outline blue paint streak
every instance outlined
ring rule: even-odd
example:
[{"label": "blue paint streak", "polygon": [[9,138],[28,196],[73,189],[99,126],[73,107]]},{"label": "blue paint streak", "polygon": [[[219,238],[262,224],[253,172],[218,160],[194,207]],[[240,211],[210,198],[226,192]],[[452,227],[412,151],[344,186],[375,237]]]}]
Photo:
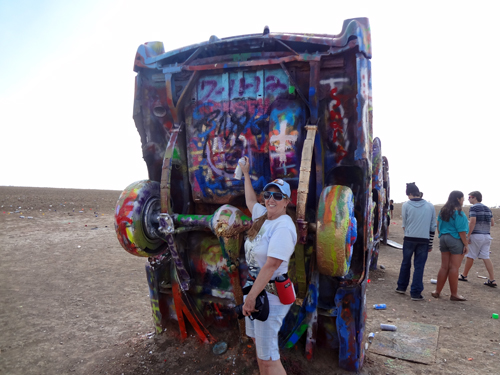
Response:
[{"label": "blue paint streak", "polygon": [[[361,160],[364,154],[368,155],[370,150],[366,150],[365,147],[367,141],[366,137],[370,137],[372,134],[364,134],[363,123],[363,109],[364,105],[368,100],[368,98],[365,100],[361,94],[363,79],[362,81],[361,73],[365,67],[367,76],[370,74],[369,70],[368,61],[364,58],[359,58],[359,56],[356,60],[357,66],[357,85],[358,89],[357,98],[357,141],[357,147],[354,154],[355,160]],[[368,87],[366,87],[367,96],[368,96],[370,83],[369,82],[369,77],[367,77],[366,82],[368,83]]]}]

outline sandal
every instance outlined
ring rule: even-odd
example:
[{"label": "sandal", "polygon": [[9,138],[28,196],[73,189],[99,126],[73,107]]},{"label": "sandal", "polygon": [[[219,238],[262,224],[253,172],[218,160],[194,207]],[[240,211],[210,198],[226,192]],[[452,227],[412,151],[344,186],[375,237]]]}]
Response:
[{"label": "sandal", "polygon": [[454,297],[456,296],[451,296],[450,299],[452,301],[467,301],[465,300],[467,299],[462,296]]},{"label": "sandal", "polygon": [[468,282],[468,276],[465,276],[461,274],[460,275],[458,279],[459,281],[463,281]]},{"label": "sandal", "polygon": [[432,297],[437,298],[441,297],[440,296],[440,293],[438,293],[435,291],[431,293]]},{"label": "sandal", "polygon": [[488,281],[483,284],[490,287],[497,287],[497,282],[496,284],[495,280],[492,280],[488,279]]}]

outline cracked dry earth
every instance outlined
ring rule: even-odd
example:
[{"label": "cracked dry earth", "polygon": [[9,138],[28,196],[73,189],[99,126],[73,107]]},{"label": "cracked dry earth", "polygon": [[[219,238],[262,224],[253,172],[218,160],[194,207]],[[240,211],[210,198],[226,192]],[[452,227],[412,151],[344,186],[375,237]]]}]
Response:
[{"label": "cracked dry earth", "polygon": [[[176,326],[168,327],[166,335],[154,336],[144,265],[146,260],[127,254],[119,245],[114,231],[113,214],[120,191],[10,187],[0,186],[0,374],[258,374],[252,343],[238,343],[235,332],[219,332],[217,338],[228,342],[228,351],[220,356],[213,355],[212,346],[201,344],[193,335],[182,343],[178,339]],[[440,327],[435,361],[427,365],[382,356],[368,351],[360,374],[500,374],[500,320],[491,319],[491,313],[500,313],[499,290],[483,286],[484,280],[476,277],[487,275],[482,263],[476,262],[470,273],[469,283],[459,283],[459,292],[467,298],[466,302],[449,302],[449,291],[445,285],[443,298],[435,299],[430,296],[433,286],[429,281],[436,277],[440,264],[440,256],[436,238],[434,249],[429,256],[424,277],[424,302],[414,302],[407,296],[394,293],[402,255],[400,250],[381,245],[379,263],[386,268],[371,272],[367,293],[368,314],[366,332],[378,332],[381,323],[398,324],[398,320],[432,324]],[[317,349],[313,362],[307,362],[302,345],[281,353],[288,374],[348,374],[336,366],[338,354]],[[396,204],[389,239],[402,243],[400,204]],[[494,226],[491,258],[496,269],[500,267],[500,228]],[[374,310],[369,307],[376,303],[386,303],[387,310]],[[500,210],[494,209],[494,216],[499,219]]]}]

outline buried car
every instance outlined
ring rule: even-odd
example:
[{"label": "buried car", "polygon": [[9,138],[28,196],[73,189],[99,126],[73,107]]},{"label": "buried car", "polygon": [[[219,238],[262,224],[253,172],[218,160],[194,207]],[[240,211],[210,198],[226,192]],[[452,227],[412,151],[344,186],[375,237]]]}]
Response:
[{"label": "buried car", "polygon": [[358,371],[363,364],[366,311],[365,297],[370,264],[376,260],[388,195],[387,161],[382,158],[380,141],[372,136],[371,47],[369,24],[366,18],[345,20],[339,35],[273,33],[266,27],[262,33],[220,39],[213,36],[206,42],[166,52],[161,42],[144,43],[137,51],[134,68],[137,73],[133,117],[141,139],[143,154],[148,169],[149,179],[133,183],[124,190],[117,203],[115,221],[117,236],[124,249],[133,255],[147,257],[146,271],[156,332],[160,334],[171,321],[179,327],[181,338],[187,337],[188,323],[203,342],[216,343],[218,333],[234,330],[244,339],[244,320],[237,320],[233,307],[243,302],[242,288],[248,272],[244,257],[243,240],[252,223],[244,199],[244,181],[234,177],[238,161],[243,155],[249,158],[252,187],[258,194],[270,180],[280,178],[288,182],[292,190],[292,209],[298,232],[298,242],[289,265],[289,274],[296,289],[297,299],[283,323],[280,333],[280,346],[287,349],[303,342],[307,358],[312,359],[316,345],[339,351],[339,366],[352,371]]}]

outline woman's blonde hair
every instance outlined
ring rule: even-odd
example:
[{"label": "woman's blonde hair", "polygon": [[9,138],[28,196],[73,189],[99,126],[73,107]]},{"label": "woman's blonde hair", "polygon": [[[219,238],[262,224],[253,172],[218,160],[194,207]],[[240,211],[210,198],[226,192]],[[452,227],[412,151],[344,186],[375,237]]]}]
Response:
[{"label": "woman's blonde hair", "polygon": [[265,214],[254,221],[250,229],[248,230],[247,234],[249,241],[253,241],[259,232],[262,226],[267,219],[268,217],[267,211]]}]

